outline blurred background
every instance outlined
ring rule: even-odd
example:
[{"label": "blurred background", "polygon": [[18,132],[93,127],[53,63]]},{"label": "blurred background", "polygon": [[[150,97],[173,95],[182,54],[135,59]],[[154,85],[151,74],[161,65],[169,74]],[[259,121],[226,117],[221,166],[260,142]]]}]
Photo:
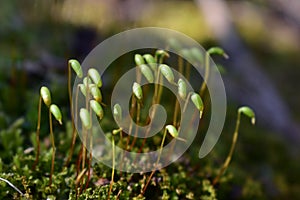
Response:
[{"label": "blurred background", "polygon": [[[73,57],[81,61],[91,50],[103,40],[122,31],[134,28],[151,26],[169,28],[183,33],[199,42],[206,49],[215,46],[220,46],[226,51],[230,58],[226,60],[215,57],[215,62],[221,64],[225,71],[223,75],[228,99],[228,116],[223,135],[215,148],[224,158],[228,151],[235,120],[237,107],[243,105],[251,105],[257,114],[257,123],[255,127],[245,124],[241,132],[232,167],[235,171],[234,175],[241,173],[247,176],[249,180],[237,180],[236,191],[251,193],[251,188],[259,187],[266,198],[295,199],[300,197],[300,161],[299,157],[300,147],[300,95],[299,91],[300,63],[300,1],[296,0],[225,0],[168,0],[164,1],[152,0],[145,1],[135,0],[88,0],[84,1],[74,0],[41,1],[35,0],[23,1],[12,0],[1,2],[0,13],[0,130],[6,128],[19,117],[24,117],[23,135],[35,129],[37,117],[36,115],[39,87],[45,84],[51,87],[57,102],[67,105],[67,90],[66,86],[67,60]],[[246,191],[239,189],[240,184],[248,184],[250,189]],[[65,106],[64,113],[69,109]]]}]

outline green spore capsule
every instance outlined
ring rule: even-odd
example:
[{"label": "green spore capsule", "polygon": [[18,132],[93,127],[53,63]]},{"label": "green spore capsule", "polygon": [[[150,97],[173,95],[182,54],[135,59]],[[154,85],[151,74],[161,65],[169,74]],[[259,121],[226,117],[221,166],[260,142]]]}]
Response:
[{"label": "green spore capsule", "polygon": [[90,92],[95,100],[99,102],[103,101],[102,100],[102,95],[100,90],[96,85],[92,84],[90,84],[90,88],[89,86]]},{"label": "green spore capsule", "polygon": [[57,121],[61,124],[62,124],[62,115],[60,110],[58,106],[54,104],[53,103],[50,107],[50,111],[51,113]]},{"label": "green spore capsule", "polygon": [[99,118],[101,120],[103,118],[104,114],[102,106],[95,100],[91,100],[90,103],[90,105],[92,109],[96,114]]},{"label": "green spore capsule", "polygon": [[71,59],[67,62],[69,63],[69,67],[70,65],[74,71],[79,78],[82,78],[83,76],[82,68],[80,64],[77,60],[73,59]]},{"label": "green spore capsule", "polygon": [[133,92],[136,97],[138,100],[142,100],[143,96],[143,94],[140,84],[139,84],[135,82],[134,83],[132,87]]},{"label": "green spore capsule", "polygon": [[78,84],[78,86],[81,92],[85,97],[86,95],[86,88],[84,84]]},{"label": "green spore capsule", "polygon": [[84,127],[84,128],[89,129],[91,128],[91,122],[90,115],[88,110],[84,108],[81,108],[80,111],[80,118]]},{"label": "green spore capsule", "polygon": [[117,122],[121,122],[122,120],[122,109],[120,105],[119,104],[115,104],[113,109],[113,113],[114,117]]},{"label": "green spore capsule", "polygon": [[146,62],[154,72],[155,71],[157,70],[157,64],[155,58],[150,54],[144,54],[143,57],[146,61]]},{"label": "green spore capsule", "polygon": [[186,84],[184,80],[180,78],[178,81],[178,95],[183,99],[185,99],[187,94],[186,89]]},{"label": "green spore capsule", "polygon": [[194,104],[199,111],[200,113],[200,118],[202,117],[203,107],[203,102],[199,94],[195,93],[194,92],[191,96],[191,99]]},{"label": "green spore capsule", "polygon": [[159,51],[158,49],[155,53],[155,58],[158,59],[158,58],[163,59],[165,57],[170,57],[170,55],[168,54],[169,53],[164,50],[159,49]]},{"label": "green spore capsule", "polygon": [[92,80],[99,88],[102,87],[102,82],[101,77],[97,70],[95,68],[91,68],[88,70],[88,74],[89,76]]},{"label": "green spore capsule", "polygon": [[174,75],[171,69],[168,65],[164,64],[161,64],[159,67],[162,74],[168,81],[168,82],[173,83],[174,83]]},{"label": "green spore capsule", "polygon": [[172,125],[167,125],[166,128],[170,134],[173,138],[178,138],[178,134],[179,136],[177,129]]},{"label": "green spore capsule", "polygon": [[211,55],[214,54],[220,55],[227,59],[229,58],[229,57],[222,48],[218,47],[213,47],[211,48],[206,52]]},{"label": "green spore capsule", "polygon": [[242,113],[251,119],[251,123],[254,125],[256,120],[255,118],[255,114],[253,110],[250,108],[246,106],[244,106],[238,109],[239,114],[240,113]]},{"label": "green spore capsule", "polygon": [[40,95],[42,99],[46,106],[47,104],[48,108],[51,104],[51,94],[48,88],[44,86],[42,86],[40,90]]},{"label": "green spore capsule", "polygon": [[144,64],[138,66],[140,69],[142,73],[145,77],[149,83],[153,83],[154,81],[153,73],[152,72],[148,66]]},{"label": "green spore capsule", "polygon": [[134,58],[136,65],[137,66],[145,64],[144,59],[140,54],[135,54]]}]

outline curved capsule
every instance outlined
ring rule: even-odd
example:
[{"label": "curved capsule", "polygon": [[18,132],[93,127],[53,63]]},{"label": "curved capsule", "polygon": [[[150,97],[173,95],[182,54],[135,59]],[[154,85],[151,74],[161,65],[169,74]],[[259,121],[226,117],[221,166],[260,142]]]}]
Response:
[{"label": "curved capsule", "polygon": [[102,87],[102,82],[101,77],[97,70],[95,68],[91,68],[88,70],[88,74],[89,76],[92,80],[99,88]]},{"label": "curved capsule", "polygon": [[159,57],[160,61],[161,60],[165,57],[170,57],[170,56],[167,51],[160,49],[156,51],[155,54],[155,58],[157,62]]},{"label": "curved capsule", "polygon": [[250,108],[246,106],[242,106],[244,107],[240,107],[238,110],[239,115],[241,113],[242,113],[251,119],[251,122],[254,126],[255,122],[255,115],[254,111]]},{"label": "curved capsule", "polygon": [[187,94],[186,91],[186,85],[185,81],[180,78],[178,81],[178,95],[183,99],[185,99]]},{"label": "curved capsule", "polygon": [[48,108],[51,104],[51,94],[48,88],[44,86],[42,86],[40,90],[40,95],[42,99],[46,106],[47,104]]},{"label": "curved capsule", "polygon": [[90,84],[90,88],[89,86],[90,92],[95,100],[99,102],[103,101],[102,100],[102,95],[100,89],[94,84]]},{"label": "curved capsule", "polygon": [[153,71],[156,71],[157,69],[157,64],[154,57],[150,54],[144,54],[143,57],[146,61],[146,63],[150,66]]},{"label": "curved capsule", "polygon": [[103,118],[104,114],[102,106],[95,100],[91,100],[90,103],[90,105],[92,109],[96,114],[99,118],[101,120]]},{"label": "curved capsule", "polygon": [[115,104],[113,110],[113,114],[116,121],[120,123],[122,120],[122,109],[120,105],[119,104]]},{"label": "curved capsule", "polygon": [[211,55],[214,54],[220,55],[227,59],[229,58],[229,57],[222,48],[218,47],[213,47],[211,48],[206,52]]},{"label": "curved capsule", "polygon": [[191,96],[191,99],[194,104],[199,111],[200,113],[200,118],[202,117],[203,107],[203,102],[199,94],[195,93],[194,92]]},{"label": "curved capsule", "polygon": [[143,96],[143,94],[140,84],[139,84],[135,82],[134,83],[132,87],[133,92],[136,97],[138,100],[142,100]]},{"label": "curved capsule", "polygon": [[171,69],[168,65],[164,64],[161,64],[159,67],[160,70],[162,74],[162,75],[169,81],[167,82],[174,83],[174,75]]},{"label": "curved capsule", "polygon": [[134,61],[135,59],[136,66],[142,65],[145,64],[144,59],[140,54],[135,54]]},{"label": "curved capsule", "polygon": [[91,123],[90,114],[88,110],[84,108],[81,108],[80,111],[80,118],[82,122],[82,125],[85,127],[83,128],[90,129],[91,127]]},{"label": "curved capsule", "polygon": [[178,138],[178,132],[176,128],[172,125],[167,125],[166,128],[170,134],[173,138]]},{"label": "curved capsule", "polygon": [[62,115],[60,110],[58,106],[54,104],[52,104],[49,109],[52,114],[59,123],[62,124]]},{"label": "curved capsule", "polygon": [[142,73],[145,77],[149,83],[153,83],[154,81],[153,73],[152,72],[148,66],[144,64],[138,66],[140,69]]},{"label": "curved capsule", "polygon": [[73,59],[70,59],[68,62],[69,66],[71,66],[74,71],[79,78],[82,78],[83,76],[82,68],[80,64],[77,60]]}]

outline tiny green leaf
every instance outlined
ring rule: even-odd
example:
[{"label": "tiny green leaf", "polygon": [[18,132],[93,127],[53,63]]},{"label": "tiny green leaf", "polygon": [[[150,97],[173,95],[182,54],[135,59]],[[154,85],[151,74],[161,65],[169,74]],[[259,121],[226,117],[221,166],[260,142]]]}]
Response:
[{"label": "tiny green leaf", "polygon": [[46,106],[47,104],[48,108],[51,104],[51,94],[48,88],[44,86],[42,86],[40,90],[40,95],[42,99]]},{"label": "tiny green leaf", "polygon": [[136,97],[138,100],[142,100],[143,96],[143,94],[140,84],[139,84],[135,82],[134,83],[132,87],[133,92]]},{"label": "tiny green leaf", "polygon": [[92,109],[96,114],[99,118],[101,120],[103,118],[104,114],[102,106],[95,100],[91,100],[90,103],[90,105]]},{"label": "tiny green leaf", "polygon": [[140,69],[142,73],[145,77],[149,83],[153,83],[154,81],[153,73],[152,72],[148,66],[144,64],[138,66]]},{"label": "tiny green leaf", "polygon": [[69,66],[71,66],[74,71],[75,71],[76,75],[80,78],[84,77],[83,76],[82,68],[80,64],[77,60],[73,59],[71,59],[67,62],[69,62]]},{"label": "tiny green leaf", "polygon": [[94,84],[90,84],[90,88],[89,86],[90,92],[95,100],[99,102],[103,101],[102,100],[102,95],[100,89]]},{"label": "tiny green leaf", "polygon": [[86,129],[90,129],[91,127],[91,123],[90,114],[88,110],[84,108],[81,108],[80,111],[80,117],[83,125]]},{"label": "tiny green leaf", "polygon": [[135,59],[136,66],[142,65],[145,64],[144,59],[140,54],[135,54],[134,61]]},{"label": "tiny green leaf", "polygon": [[242,113],[251,119],[251,123],[254,125],[256,120],[255,119],[255,115],[254,111],[250,108],[246,106],[242,106],[244,107],[240,107],[238,110],[239,113]]},{"label": "tiny green leaf", "polygon": [[202,116],[203,106],[203,102],[199,94],[195,93],[194,92],[191,96],[191,99],[194,104],[196,107],[200,112],[200,119]]},{"label": "tiny green leaf", "polygon": [[167,125],[166,128],[170,134],[173,138],[178,138],[178,132],[176,128],[172,125]]},{"label": "tiny green leaf", "polygon": [[102,82],[101,77],[97,70],[95,68],[91,68],[88,70],[88,74],[89,76],[92,80],[99,88],[102,87]]},{"label": "tiny green leaf", "polygon": [[114,106],[113,113],[114,117],[117,122],[121,122],[122,120],[122,109],[120,105],[119,104],[115,104]]},{"label": "tiny green leaf", "polygon": [[185,99],[187,94],[186,93],[186,85],[185,81],[180,78],[178,81],[178,92],[179,96],[183,99]]},{"label": "tiny green leaf", "polygon": [[227,59],[229,58],[229,57],[222,48],[218,47],[213,47],[211,48],[206,52],[211,55],[214,54],[220,55]]},{"label": "tiny green leaf", "polygon": [[171,69],[168,65],[164,64],[161,64],[159,67],[160,70],[162,74],[162,75],[169,81],[167,82],[174,83],[174,75]]},{"label": "tiny green leaf", "polygon": [[53,103],[50,107],[50,111],[57,121],[61,124],[62,124],[62,115],[60,110],[58,106],[54,104]]},{"label": "tiny green leaf", "polygon": [[154,57],[150,54],[144,54],[143,57],[146,61],[146,63],[150,66],[153,71],[156,71],[157,69],[157,65]]}]

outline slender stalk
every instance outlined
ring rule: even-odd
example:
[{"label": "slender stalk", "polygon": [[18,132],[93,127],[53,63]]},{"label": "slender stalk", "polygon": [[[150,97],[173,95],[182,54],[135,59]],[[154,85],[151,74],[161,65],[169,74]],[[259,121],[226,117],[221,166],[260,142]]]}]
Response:
[{"label": "slender stalk", "polygon": [[159,102],[160,102],[163,90],[163,76],[160,76],[158,90],[157,99],[156,103],[159,104]]},{"label": "slender stalk", "polygon": [[65,166],[69,166],[68,165],[72,157],[74,151],[74,147],[76,139],[76,132],[74,118],[73,106],[71,90],[71,67],[69,62],[68,65],[68,93],[70,109],[71,115],[72,131],[72,141],[70,149],[70,151],[69,155],[65,164]]},{"label": "slender stalk", "polygon": [[40,131],[41,115],[41,108],[42,102],[42,98],[40,95],[39,99],[38,110],[38,121],[37,125],[36,138],[37,145],[36,156],[35,162],[33,166],[34,171],[36,167],[37,166],[39,161],[40,145]]},{"label": "slender stalk", "polygon": [[[141,103],[137,101],[137,109],[136,120],[136,124],[138,125],[140,121],[140,115]],[[131,151],[135,144],[137,139],[138,127],[137,125],[136,127],[133,141],[130,147],[129,151]]]},{"label": "slender stalk", "polygon": [[[82,155],[82,171],[85,167],[86,155],[86,148],[87,136],[87,132],[86,127],[85,129],[83,124],[82,123],[83,131],[82,129],[83,137],[83,141],[82,146],[83,144]],[[89,97],[90,93],[89,82],[89,75],[87,75],[87,84],[86,91],[87,89],[86,94],[85,100],[86,105],[84,106],[86,106],[86,110],[89,110]]]},{"label": "slender stalk", "polygon": [[[152,105],[157,103],[158,101],[158,84],[156,84],[155,83],[154,94],[152,101]],[[151,129],[151,126],[148,126],[150,127],[146,130],[145,137],[143,140],[142,144],[138,152],[139,153],[141,152],[146,142],[146,139]],[[156,83],[159,83],[160,71],[158,66],[157,70]],[[151,113],[150,114],[150,119],[153,119],[154,115],[155,117],[156,109],[152,109]]]},{"label": "slender stalk", "polygon": [[82,146],[83,144],[82,155],[82,171],[85,167],[86,155],[86,145],[85,147],[87,140],[87,133],[86,129],[82,124],[83,128],[82,126],[83,139],[83,143]]},{"label": "slender stalk", "polygon": [[[72,141],[69,155],[65,164],[65,166],[69,166],[68,165],[72,158],[74,151],[76,141],[76,137],[77,133],[75,127],[75,123],[77,123],[77,116],[76,116],[74,120],[74,122],[72,118],[72,140]],[[76,115],[77,115],[78,111],[78,96],[79,92],[79,88],[78,84],[76,89],[75,106],[75,111]],[[74,118],[73,114],[74,115],[73,111],[72,111],[71,112],[72,117],[73,119]],[[74,109],[71,108],[71,110],[72,110]],[[70,96],[69,97],[70,99]]]},{"label": "slender stalk", "polygon": [[54,139],[53,128],[52,119],[52,115],[50,111],[49,112],[49,123],[50,133],[52,148],[52,153],[51,168],[50,176],[49,185],[50,187],[52,184],[52,176],[54,171],[54,167],[55,155],[56,149]]},{"label": "slender stalk", "polygon": [[200,96],[203,97],[205,91],[207,86],[208,78],[209,80],[210,71],[209,62],[210,64],[209,59],[209,54],[210,53],[206,52],[205,57],[205,75],[204,80],[201,86],[199,93]]},{"label": "slender stalk", "polygon": [[77,193],[81,191],[78,191],[78,186],[83,178],[86,172],[86,169],[84,169],[79,173],[78,174],[76,178],[75,183],[76,196],[76,200],[78,199],[78,197],[79,193]]},{"label": "slender stalk", "polygon": [[178,56],[178,70],[181,75],[183,72],[183,58],[180,56]]},{"label": "slender stalk", "polygon": [[[125,149],[128,150],[129,150],[130,139],[133,127],[132,127],[133,125],[131,120],[129,127],[128,133],[127,136]],[[136,100],[134,96],[133,97],[131,102],[130,115],[129,117],[133,116],[135,108]],[[123,164],[126,152],[123,152],[122,155],[121,163],[120,168],[121,169],[120,172],[120,176],[122,176],[122,172]],[[121,135],[121,140],[123,140],[122,137]],[[122,135],[122,131],[120,134]]]},{"label": "slender stalk", "polygon": [[163,147],[167,133],[167,129],[165,128],[163,137],[160,148],[158,155],[157,161],[156,161],[154,170],[153,170],[148,178],[148,179],[145,186],[144,187],[141,194],[144,195],[145,192],[154,174],[157,169],[159,161],[160,160],[163,148]]},{"label": "slender stalk", "polygon": [[[92,157],[93,141],[93,137],[92,133],[93,135],[92,131],[90,131],[89,136],[90,136],[89,147],[89,152],[88,167],[87,181],[86,184],[85,188],[86,190],[89,184],[90,178],[90,174],[92,161]],[[90,106],[90,119],[93,119],[92,118],[92,109]],[[92,120],[91,120],[91,124],[92,124]]]},{"label": "slender stalk", "polygon": [[110,199],[110,194],[111,194],[114,181],[115,164],[115,144],[114,135],[112,135],[112,172],[110,186],[107,199]]},{"label": "slender stalk", "polygon": [[228,167],[230,162],[232,158],[233,153],[235,148],[238,136],[238,134],[240,123],[241,114],[239,111],[238,114],[236,124],[235,130],[233,135],[231,147],[228,155],[225,161],[218,174],[213,181],[213,185],[217,184],[218,183],[220,178]]},{"label": "slender stalk", "polygon": [[[177,121],[179,109],[179,103],[176,99],[175,101],[176,101],[175,105],[175,109],[173,117],[173,124],[176,128],[177,126]],[[184,73],[183,72],[183,58],[180,56],[178,56],[178,69],[180,74]]]},{"label": "slender stalk", "polygon": [[[130,138],[132,131],[133,125],[131,120],[129,127],[129,132],[127,138],[126,145],[126,149],[128,150],[130,149],[129,145],[130,143]],[[134,115],[135,106],[137,101],[135,97],[133,95],[131,103],[130,117]]]},{"label": "slender stalk", "polygon": [[186,62],[186,79],[189,80],[191,71],[191,64],[188,62]]}]

